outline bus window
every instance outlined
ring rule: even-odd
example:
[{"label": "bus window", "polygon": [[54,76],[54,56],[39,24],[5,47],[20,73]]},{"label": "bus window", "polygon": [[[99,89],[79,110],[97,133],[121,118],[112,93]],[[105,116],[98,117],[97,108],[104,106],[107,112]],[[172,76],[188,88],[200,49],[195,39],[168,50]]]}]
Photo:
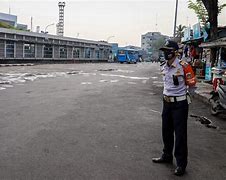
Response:
[{"label": "bus window", "polygon": [[119,49],[118,54],[123,55],[125,55],[125,51],[121,50],[120,51]]},{"label": "bus window", "polygon": [[132,55],[136,53],[133,51],[128,51],[128,54]]}]

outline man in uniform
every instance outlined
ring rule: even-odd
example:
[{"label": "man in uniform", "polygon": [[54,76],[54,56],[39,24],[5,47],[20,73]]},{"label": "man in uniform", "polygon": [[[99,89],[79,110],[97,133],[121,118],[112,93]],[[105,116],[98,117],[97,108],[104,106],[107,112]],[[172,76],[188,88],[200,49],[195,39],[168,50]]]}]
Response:
[{"label": "man in uniform", "polygon": [[154,163],[172,163],[173,159],[173,155],[172,155],[174,144],[174,131],[175,133],[175,149],[174,154],[176,161],[177,166],[174,173],[175,175],[179,176],[184,175],[187,164],[188,149],[187,148],[187,127],[188,109],[188,105],[190,98],[187,94],[187,86],[185,82],[185,77],[182,65],[176,54],[179,48],[177,43],[173,41],[167,41],[164,47],[160,49],[164,52],[165,62],[162,66],[162,71],[164,84],[163,97],[162,125],[162,136],[164,145],[162,157],[152,159]]}]

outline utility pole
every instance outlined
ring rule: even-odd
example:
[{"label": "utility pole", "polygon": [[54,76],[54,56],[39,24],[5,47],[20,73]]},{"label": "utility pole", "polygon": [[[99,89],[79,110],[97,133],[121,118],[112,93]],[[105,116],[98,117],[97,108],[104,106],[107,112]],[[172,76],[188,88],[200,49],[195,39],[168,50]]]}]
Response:
[{"label": "utility pole", "polygon": [[109,36],[107,39],[107,43],[109,40],[109,39],[114,37],[116,36],[111,35],[113,36]]},{"label": "utility pole", "polygon": [[48,27],[54,25],[54,23],[53,23],[51,24],[50,24],[45,27],[45,31],[43,32],[48,33],[47,30]]},{"label": "utility pole", "polygon": [[156,12],[156,24],[155,25],[156,29],[156,33],[158,30],[158,24],[157,17],[158,19],[158,14]]},{"label": "utility pole", "polygon": [[176,0],[176,4],[175,13],[174,28],[174,32],[173,37],[175,38],[176,31],[177,17],[178,1],[179,0]]}]

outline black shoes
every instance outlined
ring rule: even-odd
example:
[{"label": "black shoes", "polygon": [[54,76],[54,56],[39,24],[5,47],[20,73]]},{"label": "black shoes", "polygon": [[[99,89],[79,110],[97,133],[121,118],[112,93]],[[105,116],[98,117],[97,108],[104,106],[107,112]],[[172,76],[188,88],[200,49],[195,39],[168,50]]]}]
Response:
[{"label": "black shoes", "polygon": [[172,163],[173,161],[173,160],[169,158],[170,159],[166,158],[161,157],[157,158],[152,158],[152,161],[155,163]]},{"label": "black shoes", "polygon": [[177,176],[182,176],[185,172],[185,168],[180,167],[178,166],[175,170],[174,174]]},{"label": "black shoes", "polygon": [[[174,160],[170,158],[166,158],[161,157],[157,158],[152,158],[152,161],[155,163],[167,163],[171,164],[173,161]],[[184,175],[185,172],[185,168],[178,166],[177,167],[174,172],[174,173],[176,176],[180,176]]]}]

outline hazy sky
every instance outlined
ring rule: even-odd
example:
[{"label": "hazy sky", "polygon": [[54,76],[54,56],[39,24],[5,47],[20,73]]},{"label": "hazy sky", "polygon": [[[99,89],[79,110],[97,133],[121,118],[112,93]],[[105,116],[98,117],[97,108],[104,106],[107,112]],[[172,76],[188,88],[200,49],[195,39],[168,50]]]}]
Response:
[{"label": "hazy sky", "polygon": [[[174,19],[175,5],[176,0],[99,0],[66,0],[65,13],[65,21],[64,34],[65,36],[76,37],[85,39],[100,40],[105,40],[109,39],[109,42],[116,42],[120,45],[135,45],[140,46],[141,42],[141,35],[151,31],[159,31],[163,34],[172,36]],[[0,5],[0,12],[9,13],[9,6],[12,12],[10,13],[18,16],[18,23],[28,24],[29,29],[31,16],[33,17],[33,30],[38,24],[43,31],[48,24],[59,22],[58,21],[58,1],[50,0],[32,0],[28,1],[22,0],[1,0]],[[198,22],[197,18],[193,11],[187,8],[187,0],[179,0],[177,24],[192,25]],[[219,17],[219,25],[226,25],[226,7]],[[50,34],[56,34],[56,26],[51,26],[47,28]],[[226,2],[226,0],[221,0],[221,2]]]}]

